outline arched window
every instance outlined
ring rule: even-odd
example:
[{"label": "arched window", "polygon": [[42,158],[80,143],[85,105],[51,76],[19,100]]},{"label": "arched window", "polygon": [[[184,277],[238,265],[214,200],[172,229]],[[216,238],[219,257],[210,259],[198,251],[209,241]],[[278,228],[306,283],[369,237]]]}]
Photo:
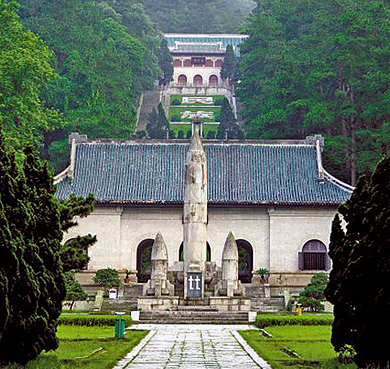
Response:
[{"label": "arched window", "polygon": [[209,84],[213,84],[214,85],[218,84],[218,77],[215,75],[210,75],[209,80]]},{"label": "arched window", "polygon": [[187,84],[187,79],[186,75],[182,75],[184,74],[178,76],[178,84],[185,85],[183,84]]},{"label": "arched window", "polygon": [[190,67],[192,66],[191,59],[185,59],[183,63],[183,66],[186,67]]},{"label": "arched window", "polygon": [[182,61],[179,59],[174,59],[173,66],[176,67],[182,67]]},{"label": "arched window", "polygon": [[223,64],[222,60],[216,60],[215,63],[215,67],[219,68],[222,67],[222,62]]},{"label": "arched window", "polygon": [[[211,262],[211,248],[208,242],[206,244],[206,260],[207,262]],[[183,243],[184,242],[182,242],[179,248],[179,261],[184,261]]]},{"label": "arched window", "polygon": [[202,85],[203,83],[203,79],[201,75],[195,75],[193,80],[193,84],[198,85]]},{"label": "arched window", "polygon": [[236,240],[238,251],[239,260],[238,261],[238,274],[239,280],[243,283],[251,283],[252,274],[253,266],[253,249],[250,243],[245,240]]},{"label": "arched window", "polygon": [[302,252],[299,252],[299,270],[329,270],[330,266],[330,261],[325,244],[318,240],[311,240],[307,242],[303,245]]},{"label": "arched window", "polygon": [[214,65],[213,61],[210,59],[206,59],[205,64],[206,67],[213,67]]},{"label": "arched window", "polygon": [[152,266],[151,257],[152,248],[154,240],[152,239],[145,239],[138,245],[137,250],[137,272],[138,282],[142,283],[146,283],[150,279]]}]

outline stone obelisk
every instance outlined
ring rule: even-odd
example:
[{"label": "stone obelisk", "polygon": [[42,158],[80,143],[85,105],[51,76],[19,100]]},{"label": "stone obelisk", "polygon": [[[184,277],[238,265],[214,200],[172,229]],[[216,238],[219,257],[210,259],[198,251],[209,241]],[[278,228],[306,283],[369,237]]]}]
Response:
[{"label": "stone obelisk", "polygon": [[183,248],[184,254],[184,298],[204,298],[204,284],[206,253],[207,231],[207,166],[206,157],[201,140],[199,132],[199,126],[194,123],[194,131],[189,150],[187,154],[185,165],[185,177],[184,200],[183,216],[184,244]]}]

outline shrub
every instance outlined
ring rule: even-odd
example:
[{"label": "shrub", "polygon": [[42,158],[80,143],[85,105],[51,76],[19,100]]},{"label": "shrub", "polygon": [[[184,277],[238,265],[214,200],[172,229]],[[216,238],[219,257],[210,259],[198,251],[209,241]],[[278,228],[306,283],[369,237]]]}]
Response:
[{"label": "shrub", "polygon": [[111,288],[115,285],[119,285],[120,284],[120,280],[118,271],[115,269],[107,268],[105,269],[99,269],[94,277],[94,282],[97,283],[107,290]]},{"label": "shrub", "polygon": [[178,139],[183,139],[184,138],[184,134],[183,130],[179,130],[177,136]]},{"label": "shrub", "polygon": [[307,315],[297,316],[292,314],[286,315],[259,314],[258,314],[256,320],[256,327],[263,328],[268,326],[297,325],[331,325],[333,321],[333,315],[329,314],[319,315]]},{"label": "shrub", "polygon": [[171,105],[181,105],[181,101],[178,99],[176,98],[172,100]]},{"label": "shrub", "polygon": [[180,116],[174,115],[175,116],[171,116],[171,122],[180,122],[181,120]]},{"label": "shrub", "polygon": [[[63,325],[74,326],[114,326],[115,322],[118,317],[117,315],[96,315],[90,316],[92,315],[72,314],[62,314],[59,319],[59,324]],[[132,325],[131,317],[128,315],[124,315],[120,318],[125,321],[127,326]]]}]

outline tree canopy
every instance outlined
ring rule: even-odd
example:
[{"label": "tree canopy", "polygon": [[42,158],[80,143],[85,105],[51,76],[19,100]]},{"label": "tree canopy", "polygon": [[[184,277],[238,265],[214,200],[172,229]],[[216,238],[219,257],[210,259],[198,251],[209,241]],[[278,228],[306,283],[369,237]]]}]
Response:
[{"label": "tree canopy", "polygon": [[46,107],[40,95],[42,84],[47,83],[56,77],[56,72],[51,63],[53,53],[37,35],[25,28],[19,20],[16,3],[12,1],[0,0],[0,112],[2,120],[4,139],[6,144],[15,148],[20,149],[28,142],[38,147],[43,147],[43,132],[60,128],[63,124],[57,111]]},{"label": "tree canopy", "polygon": [[258,7],[250,17],[246,32],[250,36],[241,48],[241,64],[242,80],[238,93],[244,106],[244,113],[248,138],[301,138],[314,133],[322,133],[326,138],[325,165],[337,176],[354,185],[356,177],[368,169],[373,169],[382,151],[387,147],[389,140],[389,117],[390,113],[388,80],[390,76],[389,60],[390,50],[388,42],[390,35],[390,6],[388,1],[373,0],[341,1],[332,0],[324,2],[309,0],[257,0]]}]

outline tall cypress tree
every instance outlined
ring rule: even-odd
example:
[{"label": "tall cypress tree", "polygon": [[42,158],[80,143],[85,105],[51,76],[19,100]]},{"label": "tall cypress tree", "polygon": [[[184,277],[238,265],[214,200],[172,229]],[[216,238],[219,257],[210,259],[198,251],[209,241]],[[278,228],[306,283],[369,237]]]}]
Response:
[{"label": "tall cypress tree", "polygon": [[330,282],[325,292],[326,296],[334,305],[334,313],[335,317],[332,333],[332,342],[337,352],[346,344],[352,345],[357,353],[356,362],[361,368],[370,365],[381,367],[386,367],[390,361],[390,354],[386,346],[386,342],[378,332],[379,327],[384,331],[388,331],[390,327],[390,288],[388,282],[390,275],[390,172],[390,157],[386,157],[378,165],[372,176],[368,178],[361,178],[350,200],[340,207],[340,211],[347,223],[347,229],[345,235],[341,228],[340,223],[337,217],[333,221],[330,249],[330,255],[333,261],[333,269],[330,275]]},{"label": "tall cypress tree", "polygon": [[0,272],[2,289],[5,293],[2,308],[5,312],[6,319],[1,319],[0,336],[0,364],[15,362],[24,364],[33,359],[43,350],[52,350],[58,347],[56,336],[57,320],[61,312],[62,302],[65,296],[65,289],[59,252],[62,235],[59,210],[57,201],[54,197],[55,189],[46,166],[41,163],[31,148],[27,148],[24,153],[26,158],[23,169],[17,170],[14,156],[5,152],[2,140],[0,140],[0,161],[2,176],[6,182],[1,188],[0,206],[1,231],[0,252],[7,257],[5,261],[1,256]]}]

